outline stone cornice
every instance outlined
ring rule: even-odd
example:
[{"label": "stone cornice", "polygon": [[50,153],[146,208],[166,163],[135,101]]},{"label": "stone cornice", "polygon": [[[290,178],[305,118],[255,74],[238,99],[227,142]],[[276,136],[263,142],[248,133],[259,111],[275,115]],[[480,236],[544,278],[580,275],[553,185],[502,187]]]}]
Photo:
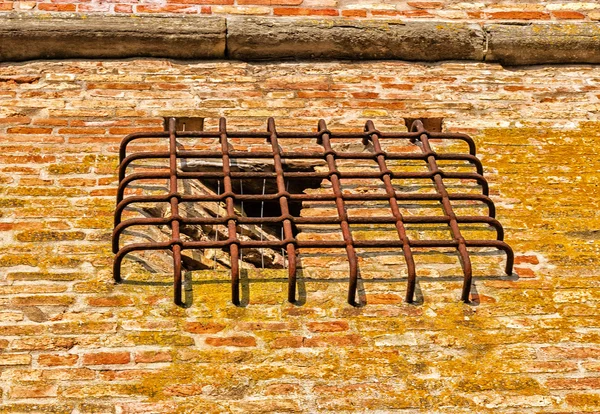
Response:
[{"label": "stone cornice", "polygon": [[483,24],[455,22],[378,20],[247,17],[199,17],[195,16],[173,17],[141,17],[106,15],[66,15],[58,17],[43,15],[10,14],[0,17],[0,62],[46,59],[112,59],[142,57],[182,59],[289,60],[338,60],[377,60],[434,61],[459,60],[497,62],[507,65],[557,64],[564,63],[600,63],[600,23],[577,23]]}]

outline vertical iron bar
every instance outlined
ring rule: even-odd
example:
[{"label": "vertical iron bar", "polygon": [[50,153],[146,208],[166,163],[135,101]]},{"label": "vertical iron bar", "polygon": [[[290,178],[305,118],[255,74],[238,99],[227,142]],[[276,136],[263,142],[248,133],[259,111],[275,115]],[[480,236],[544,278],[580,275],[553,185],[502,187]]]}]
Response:
[{"label": "vertical iron bar", "polygon": [[[214,258],[213,269],[214,270],[216,270],[217,262],[217,254],[218,250],[219,249],[215,248],[213,258]],[[215,224],[214,226],[215,236],[215,242],[217,242],[218,238],[219,224]],[[221,200],[217,201],[217,218],[220,218]],[[220,188],[221,190],[221,182],[218,178],[217,181],[217,194],[219,197],[221,193]]]},{"label": "vertical iron bar", "polygon": [[271,134],[269,140],[271,144],[274,160],[274,168],[276,173],[276,177],[281,213],[284,218],[283,223],[283,231],[285,236],[287,257],[288,257],[288,300],[291,304],[296,302],[296,249],[294,243],[295,239],[293,233],[291,220],[289,219],[290,215],[288,200],[289,195],[283,175],[283,167],[281,157],[281,150],[278,143],[278,139],[274,119],[269,117],[268,122],[268,132]]},{"label": "vertical iron bar", "polygon": [[331,146],[330,139],[330,134],[327,129],[325,121],[322,119],[318,121],[319,143],[323,146],[326,160],[329,170],[329,177],[335,197],[335,202],[337,211],[340,221],[340,225],[344,241],[350,268],[349,280],[348,303],[357,307],[356,299],[356,295],[358,284],[358,258],[353,244],[353,240],[349,224],[340,183],[339,172],[336,165],[335,154]]},{"label": "vertical iron bar", "polygon": [[219,127],[223,167],[223,172],[224,194],[226,194],[226,203],[228,235],[228,241],[230,248],[231,274],[231,282],[232,302],[238,307],[240,303],[239,294],[239,249],[236,226],[233,190],[230,173],[231,172],[228,141],[226,127],[226,122],[225,118],[220,118],[219,123]]},{"label": "vertical iron bar", "polygon": [[413,255],[410,246],[410,242],[407,236],[403,221],[403,217],[400,211],[396,197],[396,193],[393,187],[391,177],[391,173],[386,164],[386,159],[379,140],[378,133],[374,126],[373,122],[369,120],[365,126],[365,138],[371,140],[375,151],[378,165],[381,172],[386,191],[389,198],[389,202],[392,213],[396,221],[395,224],[399,237],[403,245],[403,250],[408,272],[408,276],[406,296],[405,300],[409,303],[413,303],[416,284],[416,268]]},{"label": "vertical iron bar", "polygon": [[[264,248],[261,247],[261,268],[264,269]],[[264,198],[261,202],[261,207],[260,218],[263,219],[264,217]],[[263,179],[262,197],[263,196],[265,195],[266,185],[266,179]],[[263,224],[261,221],[260,228],[261,232],[260,233],[260,240],[262,243],[263,239]]]},{"label": "vertical iron bar", "polygon": [[[244,209],[244,204],[243,199],[240,203],[240,216],[245,216]],[[239,180],[240,186],[240,194],[242,195],[244,194],[243,189],[243,179],[241,179]],[[240,262],[244,263],[243,262],[243,248],[240,247]],[[240,236],[241,238],[241,233]]]},{"label": "vertical iron bar", "polygon": [[171,211],[171,225],[172,229],[171,246],[173,254],[174,266],[174,302],[179,305],[183,305],[182,296],[181,254],[182,243],[180,237],[180,224],[178,192],[177,173],[177,152],[176,129],[176,122],[175,118],[169,118],[169,170],[170,174],[169,183],[169,191]]},{"label": "vertical iron bar", "polygon": [[454,240],[458,242],[457,248],[464,275],[464,279],[461,300],[466,303],[469,303],[469,298],[472,280],[472,267],[465,240],[460,231],[457,220],[450,201],[448,193],[443,182],[442,174],[437,164],[435,151],[434,153],[429,142],[428,133],[424,128],[421,121],[414,121],[412,129],[416,129],[420,133],[419,138],[422,144],[421,148],[423,153],[427,155],[427,162],[428,168],[433,174],[432,179],[435,185],[437,191],[441,196],[441,202],[444,212],[449,218],[449,226]]}]

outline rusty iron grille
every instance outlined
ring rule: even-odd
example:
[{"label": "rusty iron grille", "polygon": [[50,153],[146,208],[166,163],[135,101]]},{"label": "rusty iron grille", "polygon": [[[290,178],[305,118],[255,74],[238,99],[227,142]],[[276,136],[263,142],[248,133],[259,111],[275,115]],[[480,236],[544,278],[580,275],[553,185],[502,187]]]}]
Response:
[{"label": "rusty iron grille", "polygon": [[[230,255],[232,303],[240,305],[240,257],[244,248],[276,249],[286,254],[288,274],[288,302],[296,302],[297,257],[302,248],[345,248],[349,265],[348,303],[355,306],[359,273],[357,248],[386,248],[401,251],[407,266],[408,274],[405,301],[414,302],[417,277],[414,249],[455,249],[458,253],[464,277],[461,300],[468,303],[473,278],[469,248],[493,248],[506,252],[505,274],[512,275],[514,255],[510,246],[503,241],[504,233],[502,226],[495,218],[495,205],[488,196],[488,187],[473,139],[466,135],[457,133],[427,132],[420,120],[414,121],[410,132],[380,132],[369,120],[361,133],[336,132],[329,131],[324,120],[318,121],[318,132],[278,132],[274,120],[269,118],[266,132],[227,131],[226,120],[221,118],[218,131],[176,131],[175,119],[169,119],[168,131],[131,134],[123,139],[120,145],[119,181],[112,244],[114,256],[114,281],[121,282],[121,264],[126,255],[135,251],[164,250],[172,252],[175,303],[182,304],[182,251],[189,249],[218,249]],[[120,238],[126,229],[142,225],[170,227],[170,241],[127,244],[121,246]],[[298,239],[294,228],[300,225],[337,225],[341,230],[342,240]],[[164,203],[170,207],[170,216],[122,219],[124,210],[133,203]],[[228,231],[226,239],[183,240],[181,228],[189,225],[220,225]],[[226,213],[219,217],[184,217],[180,212],[180,204],[192,202],[213,202],[222,204]],[[409,224],[438,224],[449,230],[451,238],[446,240],[425,240],[409,238],[406,229]],[[369,225],[389,224],[397,235],[396,239],[356,239],[351,230],[352,224]],[[241,225],[280,225],[282,236],[277,240],[243,240],[240,236]],[[336,216],[320,217],[302,216],[290,208],[290,203],[318,202],[327,201],[335,205]],[[222,188],[217,194],[189,195],[178,191],[178,180],[216,180]],[[348,202],[385,202],[391,213],[386,216],[352,217],[347,212]],[[235,207],[240,202],[278,203],[280,214],[274,217],[251,217],[240,214]],[[135,181],[157,179],[168,182],[168,193],[148,195],[126,195],[126,188]],[[384,191],[376,194],[344,191],[341,182],[346,179],[377,179]],[[288,186],[291,181],[328,180],[331,191],[316,194],[290,192]],[[443,215],[407,215],[402,212],[403,203],[425,201],[432,201],[442,209]],[[434,185],[435,193],[402,192],[395,189],[394,180],[400,179],[424,180]],[[144,151],[127,154],[128,145],[134,141],[149,138],[168,141],[168,151]],[[496,239],[474,240],[464,239],[461,225],[481,224],[495,230]],[[168,159],[168,170],[127,173],[135,160]],[[463,216],[455,214],[452,201],[473,202],[487,206],[487,215]],[[273,180],[273,193],[243,194],[242,181]],[[268,160],[272,171],[239,171],[232,167],[241,159]],[[184,138],[212,139],[215,144],[213,150],[184,150],[177,141]],[[432,142],[461,141],[468,146],[468,153],[438,153],[432,147]],[[285,166],[288,159],[317,160],[323,166],[317,171],[289,171]],[[193,160],[215,160],[219,165],[218,169],[182,171],[177,162]],[[475,181],[481,189],[476,192],[449,192],[444,180]],[[233,139],[257,140],[267,147],[267,151],[236,150],[230,147]],[[385,151],[382,147],[382,140],[402,140],[419,151],[395,152]],[[475,171],[467,172],[449,172],[441,169],[439,161],[464,161]],[[425,163],[426,171],[400,171],[389,166],[393,163],[406,160]],[[344,171],[338,164],[362,160],[373,162],[374,168],[360,171]],[[286,143],[305,139],[318,146],[318,150],[284,150]],[[333,140],[364,145],[364,151],[334,149]]]}]

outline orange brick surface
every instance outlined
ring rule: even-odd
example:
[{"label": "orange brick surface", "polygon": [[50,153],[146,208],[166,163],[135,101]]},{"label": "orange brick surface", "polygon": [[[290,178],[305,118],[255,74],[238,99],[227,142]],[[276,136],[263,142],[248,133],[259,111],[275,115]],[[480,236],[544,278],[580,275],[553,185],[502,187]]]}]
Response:
[{"label": "orange brick surface", "polygon": [[[600,267],[598,173],[600,69],[592,65],[548,66],[509,68],[484,63],[328,62],[180,62],[152,59],[120,61],[63,61],[4,63],[0,68],[0,382],[0,412],[83,413],[316,413],[372,412],[535,413],[600,413],[598,312]],[[506,237],[516,254],[516,273],[509,277],[502,273],[503,255],[473,252],[475,275],[470,305],[458,302],[462,281],[459,261],[453,252],[417,255],[419,301],[413,305],[403,303],[406,279],[402,255],[360,252],[362,307],[346,304],[347,262],[343,253],[302,255],[304,304],[286,303],[286,270],[247,270],[247,305],[232,306],[227,271],[191,271],[193,299],[186,308],[173,305],[171,276],[148,271],[131,259],[122,267],[129,284],[113,284],[111,238],[117,180],[118,144],[125,134],[141,130],[160,130],[165,116],[204,116],[207,129],[215,130],[218,117],[226,116],[229,129],[264,130],[267,116],[274,116],[281,131],[315,131],[318,119],[324,118],[331,130],[360,131],[370,118],[380,130],[405,131],[403,118],[442,117],[444,130],[469,133],[475,140]],[[507,12],[508,4],[435,2],[397,3],[392,12],[424,10],[432,14],[450,11]],[[586,15],[596,4],[544,2],[523,11],[536,13],[572,10]],[[414,147],[410,142],[392,143],[405,151]],[[326,5],[318,8],[339,11],[340,5]],[[369,17],[375,3],[363,3]],[[276,7],[295,9],[287,2]],[[452,191],[467,184],[458,181]]]}]

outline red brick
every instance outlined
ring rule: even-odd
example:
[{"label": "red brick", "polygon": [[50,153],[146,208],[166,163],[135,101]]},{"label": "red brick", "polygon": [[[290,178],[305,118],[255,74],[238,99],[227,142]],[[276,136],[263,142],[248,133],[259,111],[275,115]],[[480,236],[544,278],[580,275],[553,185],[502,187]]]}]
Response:
[{"label": "red brick", "polygon": [[550,18],[549,14],[544,12],[526,11],[503,11],[501,12],[497,12],[487,13],[488,17],[492,19],[515,20],[546,20]]},{"label": "red brick", "polygon": [[212,322],[186,322],[182,328],[187,332],[198,334],[202,334],[215,333],[219,332],[226,328],[224,327],[226,325]]},{"label": "red brick", "polygon": [[38,3],[37,5],[37,9],[41,11],[67,12],[72,12],[76,11],[76,5],[74,4],[66,4],[46,3]]},{"label": "red brick", "polygon": [[113,296],[109,297],[94,297],[87,300],[89,306],[100,307],[118,307],[131,306],[135,303],[132,298],[127,296]]},{"label": "red brick", "polygon": [[303,0],[237,0],[237,5],[266,5],[270,6],[274,5],[283,6],[297,6],[302,4]]},{"label": "red brick", "polygon": [[400,11],[394,10],[380,10],[374,9],[376,10],[371,10],[371,15],[376,17],[381,16],[398,16],[402,13]]},{"label": "red brick", "polygon": [[379,93],[373,92],[355,92],[351,93],[352,97],[356,99],[375,99],[379,97]]},{"label": "red brick", "polygon": [[36,83],[42,77],[38,75],[23,75],[16,75],[4,76],[0,76],[0,82],[5,82],[11,84],[27,84]]},{"label": "red brick", "polygon": [[349,17],[366,18],[367,14],[366,10],[342,10],[340,14],[344,17]]},{"label": "red brick", "polygon": [[109,12],[110,10],[110,4],[108,3],[82,3],[77,5],[77,11],[81,13],[82,12]]},{"label": "red brick", "polygon": [[162,351],[143,351],[135,354],[134,359],[136,363],[151,363],[168,362],[172,361],[172,357],[170,353]]},{"label": "red brick", "polygon": [[345,346],[357,346],[362,344],[362,339],[357,335],[349,335],[339,336],[317,336],[310,338],[305,338],[303,345],[307,347],[325,347],[332,346],[336,347]]},{"label": "red brick", "polygon": [[598,412],[597,408],[600,407],[600,395],[596,393],[592,394],[585,394],[582,393],[578,394],[569,394],[564,397],[564,402],[570,406],[575,407],[586,407],[585,411],[569,411],[569,413],[574,412],[578,414],[589,413],[591,412],[596,413]]},{"label": "red brick", "polygon": [[386,89],[408,90],[413,90],[415,85],[411,84],[395,84],[385,83],[387,84],[382,84],[382,88],[385,90]]},{"label": "red brick", "polygon": [[471,300],[476,303],[496,303],[497,301],[496,299],[490,296],[485,295],[476,293],[474,295],[472,292],[471,296]]},{"label": "red brick", "polygon": [[28,124],[31,122],[31,118],[24,116],[12,116],[10,117],[0,118],[0,125],[11,125]]},{"label": "red brick", "polygon": [[549,389],[561,389],[580,390],[589,389],[596,390],[600,389],[600,377],[587,377],[585,378],[552,378],[547,380],[546,385]]},{"label": "red brick", "polygon": [[395,304],[402,303],[404,299],[400,295],[392,293],[380,293],[376,294],[367,294],[367,303],[372,305],[379,304]]},{"label": "red brick", "polygon": [[[539,264],[539,260],[538,260],[537,256],[531,255],[525,255],[523,256],[515,256],[514,264],[521,264],[526,263],[535,265]],[[505,88],[507,90],[508,90],[506,86]]]},{"label": "red brick", "polygon": [[403,11],[399,12],[399,15],[411,18],[426,18],[433,17],[435,16],[425,10],[405,10],[407,11]]},{"label": "red brick", "polygon": [[335,321],[331,322],[312,322],[307,324],[310,331],[313,332],[335,332],[344,331],[349,329],[348,323],[345,321]]},{"label": "red brick", "polygon": [[252,347],[256,346],[256,341],[254,337],[244,336],[235,336],[231,337],[212,337],[206,338],[206,344],[213,346],[221,346],[244,347]]},{"label": "red brick", "polygon": [[66,306],[71,305],[75,301],[74,297],[66,296],[44,295],[38,295],[34,296],[13,297],[11,300],[11,304],[15,306],[30,306],[34,305],[51,306]]},{"label": "red brick", "polygon": [[3,3],[0,3],[0,11],[12,11],[13,9],[13,2],[7,2]]},{"label": "red brick", "polygon": [[105,82],[101,83],[97,82],[95,83],[87,83],[87,90],[100,89],[104,89],[127,90],[147,90],[151,89],[151,85],[146,83],[138,82],[124,83],[126,82]]},{"label": "red brick", "polygon": [[[346,92],[326,91],[310,91],[305,90],[299,91],[297,93],[298,98],[310,98],[308,99],[317,98],[342,98],[346,96]],[[325,90],[327,87],[325,84]]]},{"label": "red brick", "polygon": [[298,348],[302,346],[304,338],[299,336],[287,336],[285,337],[279,337],[274,340],[271,344],[271,348]]},{"label": "red brick", "polygon": [[109,365],[126,364],[130,362],[130,356],[129,352],[101,352],[99,353],[87,354],[83,355],[83,365]]},{"label": "red brick", "polygon": [[66,368],[64,369],[55,369],[45,370],[42,374],[43,379],[50,380],[56,380],[65,381],[70,380],[74,381],[87,380],[92,380],[96,378],[96,371],[86,368]]},{"label": "red brick", "polygon": [[65,355],[55,354],[41,354],[38,358],[38,364],[45,366],[70,366],[75,365],[78,359],[78,355],[72,354]]},{"label": "red brick", "polygon": [[408,5],[415,8],[422,9],[438,9],[442,8],[444,4],[441,2],[407,2]]},{"label": "red brick", "polygon": [[168,5],[164,6],[154,5],[137,5],[136,8],[136,12],[141,13],[182,13],[189,14],[198,13],[198,10],[192,5]]},{"label": "red brick", "polygon": [[122,367],[113,367],[115,368],[104,370],[99,372],[98,379],[102,381],[131,381],[133,380],[140,381],[147,377],[153,373],[153,371],[148,369],[118,369]]},{"label": "red brick", "polygon": [[301,8],[273,8],[273,15],[290,16],[338,16],[339,14],[338,10],[334,9],[323,9]]},{"label": "red brick", "polygon": [[563,347],[549,346],[540,349],[541,353],[546,356],[546,358],[574,359],[588,359],[586,358],[600,359],[600,347],[571,347],[567,348]]},{"label": "red brick", "polygon": [[531,269],[527,268],[515,267],[514,270],[520,278],[532,278],[536,277],[534,271]]},{"label": "red brick", "polygon": [[7,131],[8,133],[17,134],[49,134],[52,132],[52,128],[45,128],[25,127],[15,127],[11,128],[8,128]]},{"label": "red brick", "polygon": [[22,338],[16,339],[11,342],[11,350],[28,351],[38,351],[42,350],[51,351],[68,350],[74,347],[76,343],[75,339],[55,336],[43,336],[37,335],[36,337],[30,338]]},{"label": "red brick", "polygon": [[583,14],[579,12],[573,11],[553,11],[552,14],[556,19],[579,19],[581,20],[586,18],[587,17]]},{"label": "red brick", "polygon": [[117,135],[121,136],[126,135],[133,133],[139,132],[150,131],[161,132],[163,129],[157,126],[153,127],[144,126],[142,127],[117,127],[109,129],[109,133],[113,135]]},{"label": "red brick", "polygon": [[0,366],[5,366],[26,365],[30,365],[32,358],[30,354],[14,354],[0,353]]},{"label": "red brick", "polygon": [[244,331],[283,331],[291,329],[290,324],[283,322],[243,322],[238,325],[237,328]]},{"label": "red brick", "polygon": [[187,4],[194,5],[192,4],[203,5],[232,5],[234,4],[234,0],[167,0],[167,3],[183,4]]},{"label": "red brick", "polygon": [[57,391],[56,386],[52,385],[48,385],[42,384],[38,385],[34,384],[29,384],[25,386],[15,386],[11,387],[10,392],[10,397],[14,399],[35,398],[44,398],[53,397],[57,396]]},{"label": "red brick", "polygon": [[117,193],[117,189],[100,189],[96,190],[90,191],[90,196],[115,196]]},{"label": "red brick", "polygon": [[274,384],[266,387],[265,391],[265,395],[286,395],[298,393],[301,391],[299,386],[296,384]]},{"label": "red brick", "polygon": [[56,131],[60,134],[71,135],[101,135],[106,133],[106,130],[103,128],[61,128]]},{"label": "red brick", "polygon": [[180,385],[174,385],[165,387],[164,394],[172,396],[186,397],[188,396],[199,395],[203,393],[203,385],[196,384],[190,385],[178,384]]},{"label": "red brick", "polygon": [[33,125],[48,126],[66,126],[69,124],[68,120],[64,119],[59,119],[55,118],[51,119],[47,119],[41,118],[43,119],[35,119],[32,123]]},{"label": "red brick", "polygon": [[114,9],[115,13],[131,13],[133,12],[133,8],[131,4],[115,4]]},{"label": "red brick", "polygon": [[60,186],[69,187],[90,187],[95,185],[97,180],[93,179],[77,178],[70,178],[68,179],[59,179],[58,182]]}]

